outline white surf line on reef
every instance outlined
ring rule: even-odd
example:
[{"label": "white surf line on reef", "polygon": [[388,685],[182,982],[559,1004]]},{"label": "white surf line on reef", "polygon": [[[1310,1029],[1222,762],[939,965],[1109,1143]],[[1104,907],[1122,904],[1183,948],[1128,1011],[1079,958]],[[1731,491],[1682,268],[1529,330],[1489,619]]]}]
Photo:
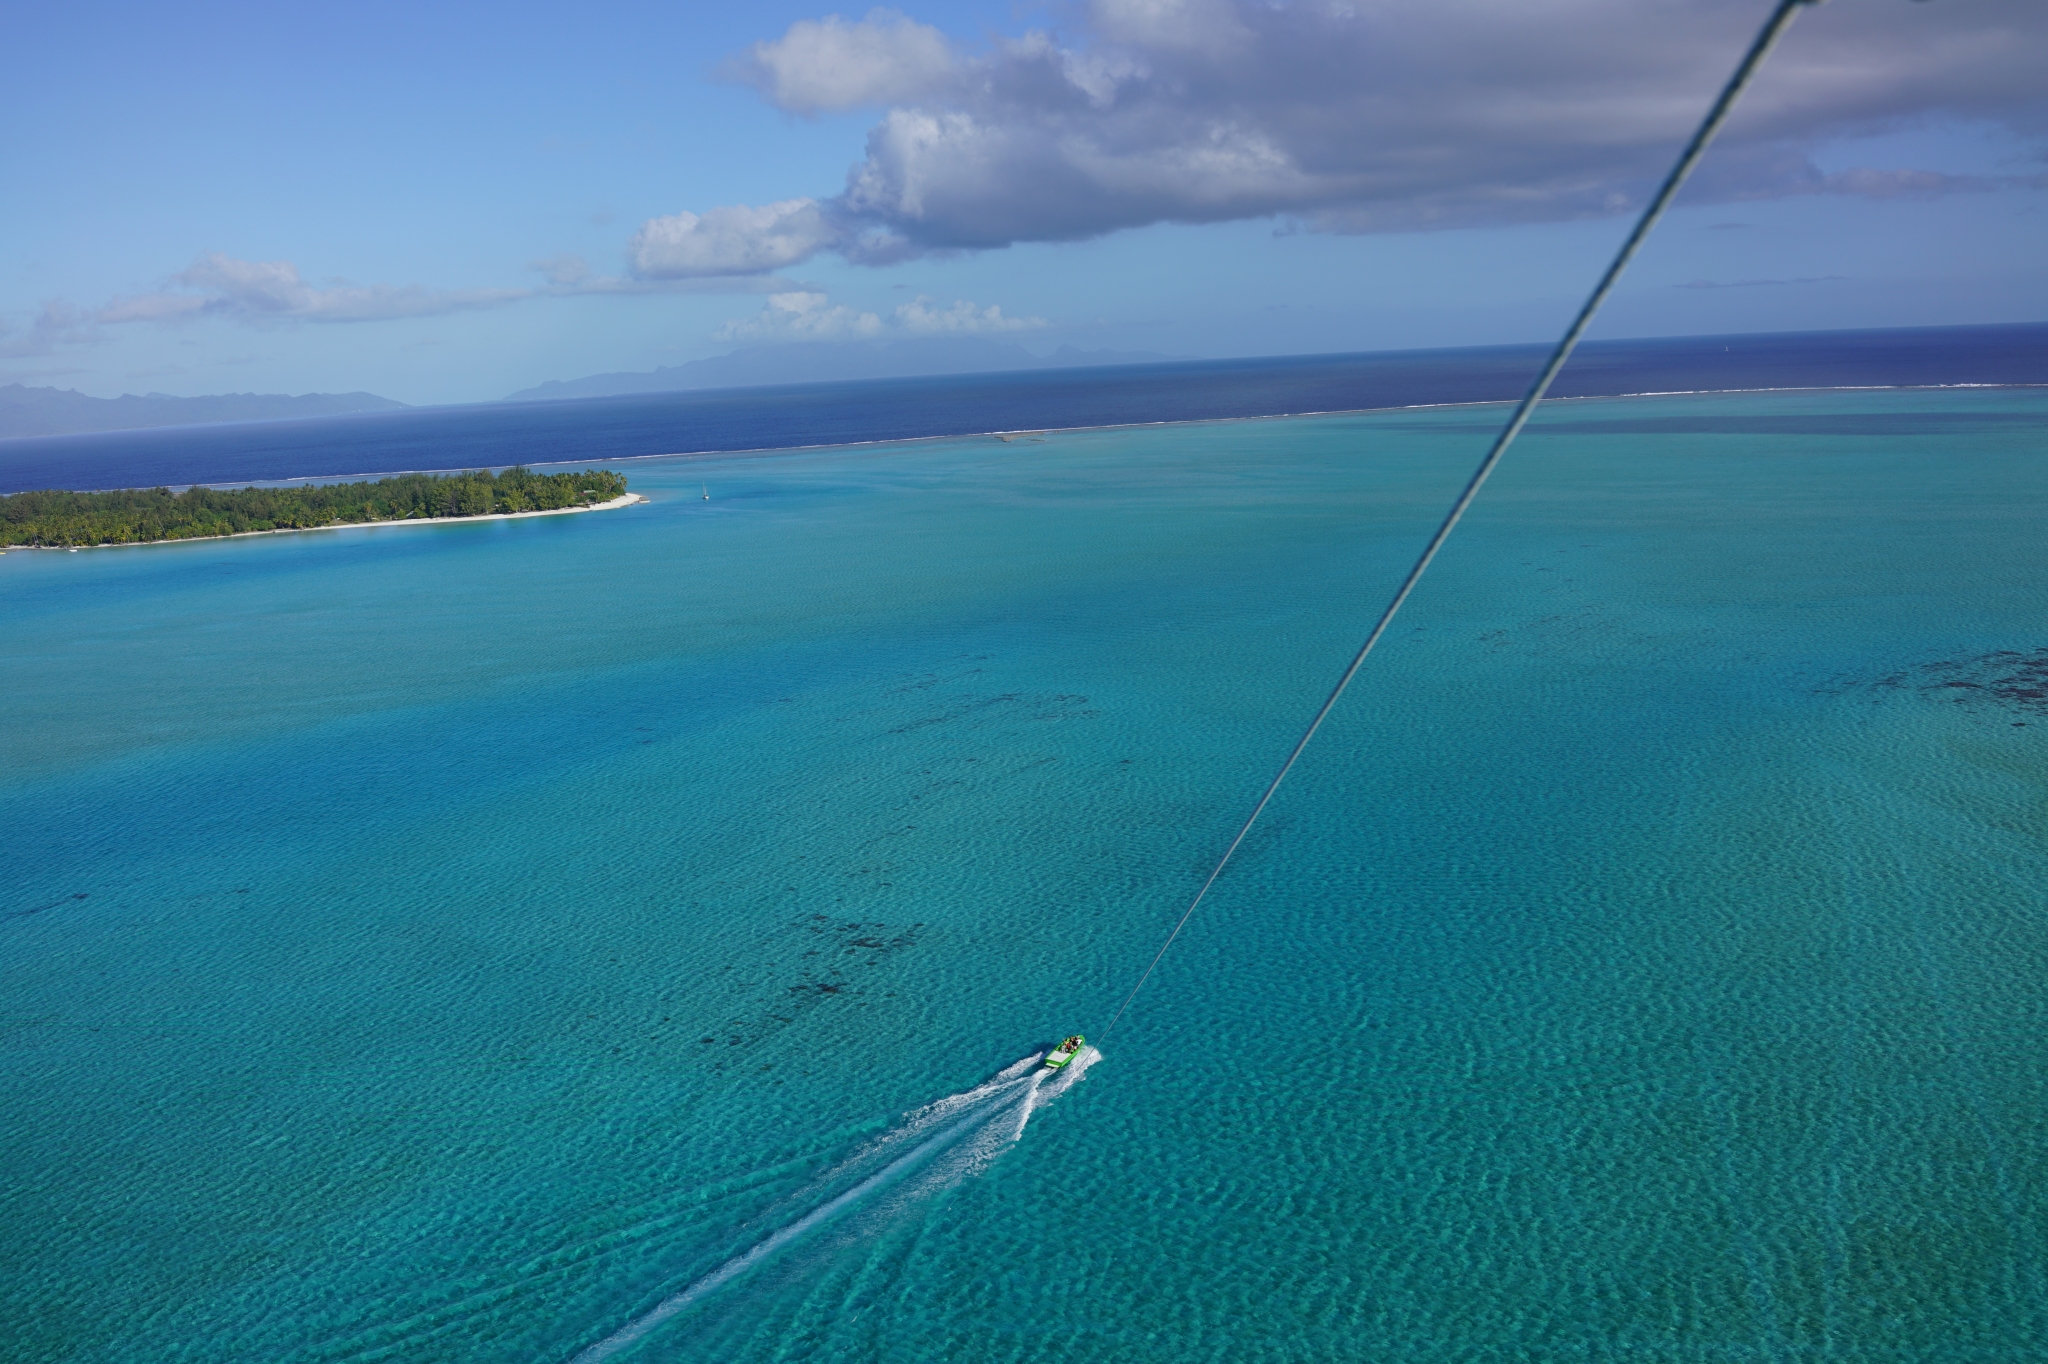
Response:
[{"label": "white surf line on reef", "polygon": [[74,546],[11,546],[10,549],[32,549],[62,552],[66,550],[148,548],[274,535],[304,534],[385,527],[424,526],[445,526],[478,522],[511,520],[611,510],[649,501],[644,495],[628,493],[602,503],[546,510],[453,517],[415,518],[367,522],[338,522],[320,526],[280,528],[262,531],[241,532],[218,536],[195,536],[146,541]]},{"label": "white surf line on reef", "polygon": [[[879,1154],[913,1142],[912,1148],[837,1196],[706,1273],[616,1331],[577,1354],[570,1364],[595,1364],[631,1346],[692,1305],[774,1255],[778,1251],[879,1192],[900,1184],[921,1169],[936,1166],[931,1176],[901,1198],[904,1202],[977,1173],[1022,1135],[1030,1115],[1076,1083],[1100,1055],[1086,1047],[1060,1072],[1042,1067],[1043,1051],[1026,1056],[970,1090],[946,1096],[909,1113],[895,1128],[838,1163],[821,1181],[876,1158]],[[948,1160],[949,1149],[972,1134],[974,1140]]]},{"label": "white surf line on reef", "polygon": [[[1512,406],[1520,400],[1511,397],[1205,417],[1169,418],[1144,421],[890,437],[781,446],[676,451],[605,457],[605,465],[663,460],[755,459],[838,450],[857,450],[992,438],[1013,444],[1005,437],[1068,435],[1098,432],[1268,422],[1457,409]],[[1962,389],[2048,389],[2048,384],[2020,381],[1847,385],[1811,385],[1646,391],[1545,397],[1546,406],[1666,397],[1855,392],[1908,392]],[[525,468],[567,468],[586,461],[536,461]],[[347,477],[359,479],[394,475],[364,473]],[[404,472],[447,472],[440,469]]]},{"label": "white surf line on reef", "polygon": [[[759,458],[787,454],[812,454],[821,451],[1010,437],[1062,435],[1150,428],[1230,424],[1510,405],[1518,400],[1508,397],[1363,407],[1164,419],[1136,422],[966,431],[934,435],[889,437],[780,446],[690,450],[607,456],[596,460],[528,460],[523,466],[532,469],[585,467],[660,460],[698,460],[724,458]],[[1631,392],[1546,397],[1546,405],[1680,396],[1887,391],[1909,392],[1954,389],[2048,389],[2048,384],[2030,381],[1996,382],[1960,382],[1851,385],[1810,385]],[[235,486],[276,487],[356,481],[419,474],[445,474],[459,471],[451,467],[359,471],[350,473],[294,475],[249,481]],[[466,466],[501,472],[515,465]],[[75,492],[125,491],[121,489],[69,489]],[[171,485],[173,492],[194,485]],[[608,505],[570,510],[608,509]]]}]

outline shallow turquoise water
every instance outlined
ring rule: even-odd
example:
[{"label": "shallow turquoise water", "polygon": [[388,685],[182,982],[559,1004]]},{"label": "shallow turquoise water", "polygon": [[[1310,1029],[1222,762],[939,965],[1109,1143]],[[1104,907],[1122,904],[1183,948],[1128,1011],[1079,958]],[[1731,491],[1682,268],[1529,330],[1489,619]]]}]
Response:
[{"label": "shallow turquoise water", "polygon": [[[0,1355],[10,1360],[567,1360],[867,1176],[914,1109],[970,1088],[1065,1031],[1101,1029],[1492,432],[1492,408],[633,465],[653,505],[604,515],[0,558]],[[983,1166],[888,1188],[687,1306],[614,1359],[2029,1360],[2048,1336],[2048,707],[1997,682],[2048,640],[2048,394],[1979,392],[1765,395],[1564,404],[1529,433],[1254,837],[1085,1077]]]}]

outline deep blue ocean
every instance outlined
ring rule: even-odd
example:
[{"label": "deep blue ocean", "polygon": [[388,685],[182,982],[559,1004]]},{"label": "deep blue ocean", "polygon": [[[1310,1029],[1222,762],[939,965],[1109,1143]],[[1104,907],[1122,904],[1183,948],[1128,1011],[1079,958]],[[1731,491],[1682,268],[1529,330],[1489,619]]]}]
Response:
[{"label": "deep blue ocean", "polygon": [[[443,407],[287,421],[225,424],[0,441],[0,494],[50,487],[79,489],[344,477],[378,473],[611,461],[680,454],[768,450],[985,433],[1352,411],[1520,398],[1547,353],[1547,345],[1172,363]],[[1594,342],[1582,345],[1551,391],[1557,398],[1707,390],[1762,390],[1803,387],[2048,384],[2048,324],[1769,334]]]},{"label": "deep blue ocean", "polygon": [[[595,514],[0,557],[0,1357],[12,1361],[970,1361],[2029,1361],[2048,1335],[2048,389],[2007,387],[1595,398],[1549,407],[1528,430],[1252,838],[1110,1038],[1106,1023],[1505,416],[1499,405],[895,441],[818,449],[621,463],[647,504]],[[124,481],[243,478],[416,467],[376,432],[472,429],[456,465],[623,454],[632,423],[753,395],[461,410],[305,424],[306,446],[249,427],[14,444],[93,452]],[[1101,1047],[1055,1080],[1032,1065],[1047,1043],[1082,1030]],[[539,439],[617,407],[586,453]]]}]

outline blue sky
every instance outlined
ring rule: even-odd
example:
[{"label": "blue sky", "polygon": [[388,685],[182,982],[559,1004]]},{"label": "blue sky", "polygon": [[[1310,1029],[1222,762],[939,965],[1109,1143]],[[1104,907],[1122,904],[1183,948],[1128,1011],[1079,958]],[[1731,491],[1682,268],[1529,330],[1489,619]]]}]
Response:
[{"label": "blue sky", "polygon": [[[24,6],[0,62],[9,211],[0,229],[0,379],[93,392],[372,391],[415,403],[485,400],[543,380],[677,363],[763,340],[983,334],[1045,350],[1061,344],[1219,356],[1527,341],[1554,334],[1766,6],[1759,0],[1364,0],[1347,5],[1201,0],[1094,0],[1069,5],[923,4],[841,17],[819,5],[350,6]],[[1837,0],[1804,16],[1688,204],[1672,216],[1601,323],[1606,336],[2035,320],[2048,317],[2047,7],[2030,0]]]}]

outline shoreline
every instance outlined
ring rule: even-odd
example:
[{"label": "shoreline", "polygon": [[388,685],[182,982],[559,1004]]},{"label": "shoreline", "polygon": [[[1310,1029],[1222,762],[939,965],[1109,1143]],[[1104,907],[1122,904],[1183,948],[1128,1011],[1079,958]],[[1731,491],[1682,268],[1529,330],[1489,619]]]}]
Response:
[{"label": "shoreline", "polygon": [[197,543],[206,543],[261,536],[306,534],[382,527],[441,526],[553,516],[618,509],[652,501],[644,495],[628,492],[620,497],[591,505],[511,513],[496,513],[474,516],[402,519],[370,522],[339,522],[321,526],[276,528],[262,531],[236,532],[225,535],[179,537],[145,541],[72,546],[48,545],[17,545],[0,547],[0,554],[21,551],[76,552],[84,550],[146,548]]}]

